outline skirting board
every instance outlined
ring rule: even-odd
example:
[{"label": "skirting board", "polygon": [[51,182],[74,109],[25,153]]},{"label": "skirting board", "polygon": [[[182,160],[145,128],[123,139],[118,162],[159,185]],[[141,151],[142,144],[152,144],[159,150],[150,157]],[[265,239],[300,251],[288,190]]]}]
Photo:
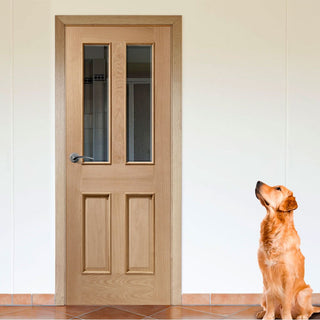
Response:
[{"label": "skirting board", "polygon": [[50,306],[55,305],[55,295],[53,294],[0,294],[0,305],[3,306]]},{"label": "skirting board", "polygon": [[[195,293],[189,294],[182,294],[182,305],[259,305],[261,300],[261,294],[225,294],[205,293],[199,294]],[[27,306],[40,306],[50,306],[55,305],[55,294],[0,294],[0,306],[20,306],[22,305]],[[320,304],[320,293],[314,293],[312,299],[313,304]]]},{"label": "skirting board", "polygon": [[[182,294],[182,305],[260,305],[262,294],[252,293],[254,294],[227,294],[211,293],[197,294],[191,293],[193,294]],[[320,293],[314,293],[312,297],[312,304],[320,304]]]}]

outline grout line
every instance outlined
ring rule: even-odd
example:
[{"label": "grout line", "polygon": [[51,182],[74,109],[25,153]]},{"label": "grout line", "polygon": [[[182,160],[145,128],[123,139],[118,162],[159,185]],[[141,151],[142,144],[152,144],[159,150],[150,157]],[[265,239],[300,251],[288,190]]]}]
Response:
[{"label": "grout line", "polygon": [[[143,314],[131,311],[126,310],[121,308],[121,306],[119,307],[110,305],[107,307],[110,307],[118,310],[123,311],[137,315],[145,317],[148,317],[148,315]],[[162,311],[161,309],[159,312]]]},{"label": "grout line", "polygon": [[183,306],[182,307],[182,308],[186,308],[185,309],[194,311],[206,314],[214,315],[223,316],[223,315],[216,313],[204,311],[196,309],[193,309],[191,305],[191,307]]},{"label": "grout line", "polygon": [[227,318],[234,315],[244,311],[248,310],[252,307],[254,306],[250,306],[246,308],[237,312],[232,313],[227,316],[224,317]]},{"label": "grout line", "polygon": [[2,308],[2,306],[17,307],[22,307],[29,308],[33,306],[30,304],[15,304],[13,305],[1,305]]},{"label": "grout line", "polygon": [[[246,306],[248,307],[241,310],[231,313],[227,315],[226,314],[222,314],[214,312],[209,312],[196,309],[195,309],[188,307],[186,308],[194,311],[201,312],[207,314],[211,314],[220,316],[224,317],[228,317],[230,316],[246,310],[247,310],[253,306]],[[238,306],[241,307],[241,305]]]},{"label": "grout line", "polygon": [[83,316],[88,314],[92,312],[98,311],[108,306],[100,306],[98,307],[96,308],[98,309],[94,309],[88,312],[83,313],[76,316],[71,314],[72,313],[69,313],[65,312],[66,315],[69,315],[73,317],[72,319],[75,318],[81,318]]},{"label": "grout line", "polygon": [[170,308],[174,306],[175,305],[171,305],[167,307],[162,310],[156,312],[149,315],[149,316],[153,318],[153,316],[157,314]]},{"label": "grout line", "polygon": [[[70,319],[79,319],[78,316],[72,315],[74,314],[67,313],[67,312],[63,310],[60,310],[57,308],[62,307],[67,307],[65,306],[46,305],[29,305],[31,306],[27,306],[27,308],[33,307],[34,308],[39,308],[47,310],[53,309],[54,307],[55,312],[56,312],[60,315],[67,316],[69,320]],[[83,315],[87,314],[88,313],[84,313]],[[51,319],[50,317],[49,319]]]}]

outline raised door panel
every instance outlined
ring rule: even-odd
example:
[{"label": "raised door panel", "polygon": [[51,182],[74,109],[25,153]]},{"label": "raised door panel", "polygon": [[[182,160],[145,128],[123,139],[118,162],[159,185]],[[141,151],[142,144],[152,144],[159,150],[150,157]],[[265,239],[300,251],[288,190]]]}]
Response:
[{"label": "raised door panel", "polygon": [[110,250],[111,240],[111,232],[110,194],[105,195],[85,194],[83,196],[83,206],[82,210],[83,216],[83,259],[83,273],[90,273],[95,274],[104,273],[106,274],[111,273],[111,254]]},{"label": "raised door panel", "polygon": [[126,252],[127,258],[127,273],[133,273],[137,274],[150,273],[154,273],[154,229],[155,231],[154,222],[154,194],[127,194],[126,196],[127,244]]}]

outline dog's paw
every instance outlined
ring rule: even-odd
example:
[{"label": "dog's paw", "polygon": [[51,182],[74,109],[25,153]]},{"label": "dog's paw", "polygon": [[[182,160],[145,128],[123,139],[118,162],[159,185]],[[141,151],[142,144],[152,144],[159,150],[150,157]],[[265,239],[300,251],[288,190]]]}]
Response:
[{"label": "dog's paw", "polygon": [[259,319],[263,319],[264,316],[266,312],[263,310],[260,311],[256,313],[256,318]]},{"label": "dog's paw", "polygon": [[305,320],[309,319],[308,315],[299,315],[299,317],[298,315],[296,319],[299,320]]},{"label": "dog's paw", "polygon": [[275,315],[273,314],[269,314],[265,312],[265,315],[263,316],[263,320],[275,320]]}]

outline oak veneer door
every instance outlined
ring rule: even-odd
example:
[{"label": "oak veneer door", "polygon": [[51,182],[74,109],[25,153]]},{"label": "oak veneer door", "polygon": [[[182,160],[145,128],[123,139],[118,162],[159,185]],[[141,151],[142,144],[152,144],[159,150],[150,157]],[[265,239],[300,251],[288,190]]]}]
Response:
[{"label": "oak veneer door", "polygon": [[84,27],[68,26],[66,30],[66,97],[67,119],[67,155],[75,153],[93,158],[80,159],[76,162],[67,161],[67,304],[170,304],[170,202],[171,198],[170,181],[170,148],[171,142],[170,103],[170,27]]}]

